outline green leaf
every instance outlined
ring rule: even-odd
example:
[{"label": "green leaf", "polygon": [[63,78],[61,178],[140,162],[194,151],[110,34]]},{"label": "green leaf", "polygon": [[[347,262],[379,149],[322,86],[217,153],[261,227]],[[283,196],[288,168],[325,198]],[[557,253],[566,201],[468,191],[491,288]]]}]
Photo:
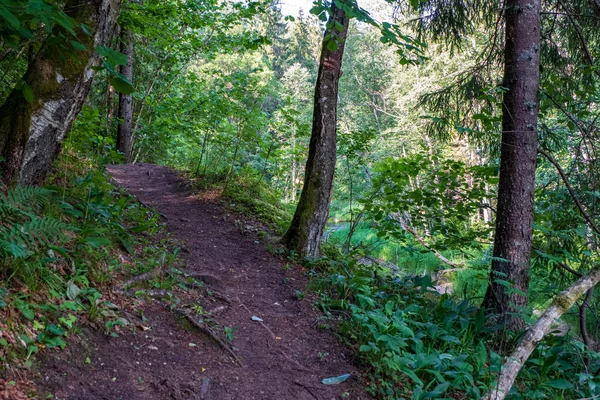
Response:
[{"label": "green leaf", "polygon": [[79,42],[74,40],[69,40],[70,44],[76,49],[82,51],[86,51],[87,49],[87,47],[83,44]]},{"label": "green leaf", "polygon": [[1,17],[7,21],[10,27],[16,30],[20,28],[21,25],[19,19],[7,9],[4,5],[0,4],[0,17]]},{"label": "green leaf", "polygon": [[35,316],[35,314],[27,304],[21,303],[17,305],[17,307],[21,313],[26,319],[31,320],[29,321],[34,320]]},{"label": "green leaf", "polygon": [[558,380],[549,381],[544,385],[549,386],[556,389],[566,390],[571,389],[573,388],[573,384],[567,380],[565,379],[556,379]]},{"label": "green leaf", "polygon": [[58,326],[54,324],[50,324],[49,326],[48,324],[47,331],[57,336],[62,336],[66,334],[65,330]]},{"label": "green leaf", "polygon": [[106,238],[96,237],[88,237],[82,240],[90,245],[95,248],[98,248],[102,246],[110,244],[110,240]]},{"label": "green leaf", "polygon": [[483,367],[487,358],[487,350],[482,340],[477,347],[475,357],[478,369],[481,370]]},{"label": "green leaf", "polygon": [[335,40],[333,39],[332,39],[327,42],[327,49],[331,52],[335,52],[338,48],[338,46]]},{"label": "green leaf", "polygon": [[23,95],[27,102],[31,103],[34,101],[34,97],[32,89],[30,86],[24,83],[23,83],[22,87],[22,91]]},{"label": "green leaf", "polygon": [[108,47],[102,46],[98,46],[94,48],[98,54],[105,58],[105,59],[111,66],[126,65],[129,58],[124,54]]},{"label": "green leaf", "polygon": [[126,94],[131,94],[136,91],[132,84],[128,82],[128,81],[120,77],[116,77],[111,79],[111,85],[119,92]]}]

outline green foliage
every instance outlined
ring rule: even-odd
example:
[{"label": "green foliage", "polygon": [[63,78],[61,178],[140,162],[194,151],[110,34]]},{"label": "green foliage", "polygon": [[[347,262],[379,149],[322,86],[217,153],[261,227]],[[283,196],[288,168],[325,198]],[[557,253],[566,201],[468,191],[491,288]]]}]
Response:
[{"label": "green foliage", "polygon": [[[29,368],[32,364],[32,356],[42,348],[64,348],[71,333],[76,331],[81,320],[86,319],[106,328],[107,333],[116,336],[119,329],[126,329],[127,322],[119,314],[118,307],[104,300],[103,293],[117,275],[144,272],[160,266],[165,267],[173,263],[174,259],[167,254],[171,245],[161,227],[158,215],[142,207],[112,186],[102,170],[89,171],[86,164],[90,158],[98,162],[112,153],[105,153],[104,146],[97,147],[88,145],[95,137],[88,133],[85,139],[78,137],[77,130],[83,131],[96,124],[87,124],[85,113],[76,124],[75,134],[58,163],[59,171],[50,181],[62,185],[45,188],[17,187],[0,195],[0,276],[4,284],[0,291],[0,314],[6,322],[2,327],[2,335],[9,340],[0,343],[0,359]],[[73,143],[85,143],[78,157],[73,156]],[[86,176],[76,176],[86,170]],[[165,237],[162,241],[154,237]]]},{"label": "green foliage", "polygon": [[65,231],[69,229],[68,225],[57,219],[35,215],[48,201],[53,192],[47,189],[31,187],[25,188],[18,187],[10,190],[5,194],[0,194],[0,216],[3,222],[0,226],[0,256],[4,258],[25,259],[41,249],[46,249],[54,243],[60,243],[60,239],[64,239]]},{"label": "green foliage", "polygon": [[374,181],[374,195],[366,197],[363,201],[366,213],[378,223],[381,235],[401,240],[412,231],[423,237],[429,244],[439,250],[451,248],[458,249],[480,249],[493,228],[484,220],[473,223],[472,221],[482,207],[486,207],[486,198],[490,195],[488,187],[498,182],[494,166],[469,166],[459,161],[421,153],[417,153],[408,157],[385,160],[376,167],[377,177]]},{"label": "green foliage", "polygon": [[[385,271],[374,270],[372,266],[359,265],[354,259],[320,259],[312,266],[322,271],[312,287],[320,292],[319,306],[332,318],[341,320],[339,330],[346,343],[355,350],[361,363],[369,374],[369,390],[379,398],[389,399],[463,398],[478,399],[488,392],[498,374],[502,359],[501,353],[512,346],[514,338],[505,336],[500,340],[502,332],[495,332],[486,326],[482,310],[474,306],[468,299],[460,300],[434,292],[430,276],[399,275],[391,276]],[[547,398],[576,398],[598,395],[600,381],[589,373],[582,360],[590,354],[577,342],[568,336],[551,336],[539,345],[524,369],[510,399]],[[592,357],[597,358],[596,353],[591,353]]]},{"label": "green foliage", "polygon": [[[51,33],[54,26],[58,25],[74,37],[76,37],[75,29],[80,28],[85,31],[85,27],[66,15],[61,8],[61,4],[50,0],[0,0],[0,21],[2,21],[0,32],[3,44],[17,50],[20,44],[18,40],[27,39],[33,39],[37,29],[41,29],[47,34]],[[72,41],[75,48],[81,44],[73,40]]]}]

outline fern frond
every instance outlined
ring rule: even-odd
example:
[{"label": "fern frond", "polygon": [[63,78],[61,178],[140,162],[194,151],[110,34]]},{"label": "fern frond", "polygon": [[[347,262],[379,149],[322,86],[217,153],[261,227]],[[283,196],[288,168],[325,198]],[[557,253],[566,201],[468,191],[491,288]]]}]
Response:
[{"label": "fern frond", "polygon": [[0,194],[0,208],[6,211],[9,207],[24,210],[38,209],[44,206],[48,201],[53,191],[46,188],[29,186],[27,187],[19,187],[19,186],[9,190],[6,194]]},{"label": "fern frond", "polygon": [[24,257],[30,252],[62,239],[66,236],[64,232],[71,229],[69,225],[59,220],[47,217],[40,218],[34,217],[25,222],[6,226],[0,225],[0,248],[9,256],[17,258]]}]

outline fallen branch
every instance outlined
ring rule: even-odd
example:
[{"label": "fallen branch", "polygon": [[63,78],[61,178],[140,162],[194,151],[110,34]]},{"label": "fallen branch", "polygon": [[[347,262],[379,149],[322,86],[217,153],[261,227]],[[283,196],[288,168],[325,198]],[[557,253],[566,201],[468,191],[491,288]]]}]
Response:
[{"label": "fallen branch", "polygon": [[488,400],[503,400],[509,392],[519,372],[537,345],[551,329],[553,323],[561,316],[570,309],[581,296],[595,286],[600,282],[600,267],[597,266],[589,273],[579,279],[564,291],[555,297],[552,303],[544,312],[535,324],[530,327],[520,341],[517,347],[506,359],[501,369],[497,384],[485,398]]}]

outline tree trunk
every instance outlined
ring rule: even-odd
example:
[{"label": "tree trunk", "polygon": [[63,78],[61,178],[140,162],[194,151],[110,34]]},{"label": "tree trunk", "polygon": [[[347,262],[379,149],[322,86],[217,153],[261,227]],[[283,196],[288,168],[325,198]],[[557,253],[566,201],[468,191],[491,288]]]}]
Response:
[{"label": "tree trunk", "polygon": [[336,161],[336,137],[338,84],[341,73],[342,60],[346,36],[349,24],[349,20],[344,11],[336,6],[334,1],[331,6],[331,13],[323,42],[317,81],[315,91],[312,132],[305,172],[304,186],[290,227],[281,241],[291,250],[295,250],[302,256],[316,257],[319,253],[320,243],[329,212],[329,207],[332,193]]},{"label": "tree trunk", "polygon": [[[125,163],[131,163],[132,149],[132,127],[133,105],[132,94],[119,93],[118,117],[120,121],[117,132],[117,150],[124,154],[124,159]],[[125,54],[128,58],[126,65],[121,66],[121,72],[131,83],[133,80],[133,36],[130,30],[122,29],[120,48],[121,53]]]},{"label": "tree trunk", "polygon": [[[522,329],[525,325],[523,319],[515,315],[528,301],[529,267],[532,242],[533,202],[537,147],[537,127],[540,45],[540,0],[507,0],[506,7],[505,72],[503,85],[508,89],[503,98],[503,112],[500,174],[495,239],[491,276],[484,302],[488,314],[498,314],[509,329]],[[507,280],[513,287],[506,287]]]},{"label": "tree trunk", "polygon": [[100,64],[100,56],[94,52],[94,46],[107,45],[114,30],[122,0],[68,0],[64,8],[66,13],[80,23],[84,23],[95,31],[92,37],[80,32],[76,40],[85,45],[86,50],[82,51],[74,49],[67,43],[48,40],[43,44],[35,58],[28,68],[23,80],[33,91],[33,101],[29,103],[20,89],[14,89],[0,109],[0,154],[4,159],[0,168],[2,181],[8,184],[18,183],[22,185],[29,185],[41,182],[46,175],[89,92],[95,72],[91,67]]}]

